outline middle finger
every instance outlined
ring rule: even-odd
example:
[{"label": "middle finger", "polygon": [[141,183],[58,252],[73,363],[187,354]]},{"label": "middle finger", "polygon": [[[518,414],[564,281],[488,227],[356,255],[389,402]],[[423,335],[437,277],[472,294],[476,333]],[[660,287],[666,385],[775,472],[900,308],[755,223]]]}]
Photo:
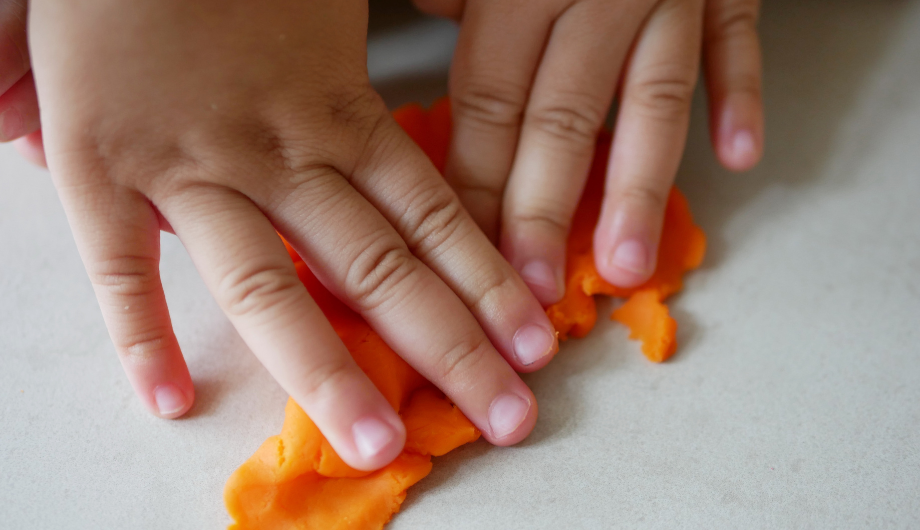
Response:
[{"label": "middle finger", "polygon": [[466,4],[450,74],[450,90],[454,124],[446,176],[465,207],[490,239],[497,240],[503,191],[511,167],[530,86],[555,14],[539,5],[548,2],[471,0]]},{"label": "middle finger", "polygon": [[642,3],[612,8],[611,1],[583,1],[568,9],[556,22],[537,74],[525,115],[520,141],[506,191],[502,216],[501,250],[544,304],[554,303],[562,296],[566,240],[573,215],[582,192],[594,152],[596,137],[610,106],[624,60],[643,15]]}]

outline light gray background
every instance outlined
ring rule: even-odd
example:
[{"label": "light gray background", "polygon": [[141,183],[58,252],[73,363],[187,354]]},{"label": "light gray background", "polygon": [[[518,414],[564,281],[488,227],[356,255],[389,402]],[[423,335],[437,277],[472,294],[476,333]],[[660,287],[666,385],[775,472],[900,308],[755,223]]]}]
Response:
[{"label": "light gray background", "polygon": [[[702,100],[696,107],[687,152],[678,179],[710,241],[706,260],[671,306],[679,324],[680,353],[664,366],[647,363],[624,329],[604,319],[589,339],[567,343],[549,368],[527,378],[540,400],[540,422],[531,437],[516,448],[495,449],[480,441],[436,460],[433,473],[412,490],[390,528],[637,528],[920,527],[920,100],[920,1],[766,0],[762,24],[765,51],[768,148],[765,163],[748,175],[731,175],[719,168],[709,150]],[[252,356],[210,298],[176,238],[164,235],[163,276],[176,328],[197,385],[199,399],[191,414],[179,421],[162,421],[145,413],[122,374],[48,175],[23,163],[8,146],[0,147],[0,528],[219,528],[229,522],[220,497],[225,479],[270,435],[279,432],[285,395]],[[401,9],[376,7],[370,59],[374,82],[392,105],[442,94],[455,31],[447,22],[406,21]]]}]

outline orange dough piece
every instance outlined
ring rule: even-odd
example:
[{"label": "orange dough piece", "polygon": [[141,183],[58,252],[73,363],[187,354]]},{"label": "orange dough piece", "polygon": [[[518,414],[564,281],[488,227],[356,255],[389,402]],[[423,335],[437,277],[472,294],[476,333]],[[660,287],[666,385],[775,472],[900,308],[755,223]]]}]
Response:
[{"label": "orange dough piece", "polygon": [[661,362],[672,356],[676,348],[676,337],[677,323],[669,315],[668,308],[660,301],[658,293],[651,289],[636,292],[621,307],[614,311],[612,318],[631,328],[629,338],[642,340],[642,350],[646,357],[654,362]]},{"label": "orange dough piece", "polygon": [[[270,437],[229,479],[224,490],[225,504],[234,521],[231,530],[314,529],[381,529],[399,509],[408,488],[430,473],[432,456],[439,456],[478,438],[480,433],[466,417],[439,391],[393,352],[365,321],[327,291],[296,252],[285,242],[301,279],[355,359],[401,417],[407,427],[407,443],[401,455],[385,468],[372,473],[352,469],[338,457],[312,421],[292,399],[287,403],[282,434]],[[674,353],[676,326],[662,300],[680,289],[682,273],[700,265],[706,245],[702,231],[693,224],[685,198],[675,189],[669,198],[657,270],[651,279],[638,289],[620,290],[601,279],[593,265],[592,234],[600,211],[604,170],[608,156],[609,135],[601,136],[586,192],[575,217],[568,244],[566,292],[562,300],[546,310],[561,337],[586,335],[597,319],[593,294],[605,294],[630,298],[613,316],[631,328],[631,338],[642,339],[644,354],[658,363]],[[428,110],[414,104],[395,111],[393,116],[430,158],[437,169],[443,173],[450,137],[450,105],[445,97]]]},{"label": "orange dough piece", "polygon": [[236,530],[261,529],[380,529],[399,509],[407,488],[428,474],[431,468],[430,455],[441,455],[478,438],[480,433],[459,410],[385,344],[369,325],[328,292],[298,257],[295,265],[300,278],[329,319],[356,361],[400,415],[407,427],[407,443],[403,452],[393,463],[371,474],[351,468],[340,459],[311,420],[293,400],[289,400],[285,410],[285,421],[280,435],[271,437],[229,479],[224,492],[225,504],[236,523],[229,528]]},{"label": "orange dough piece", "polygon": [[469,441],[477,438],[479,434],[456,406],[448,402],[440,392],[432,388],[422,388],[415,392],[405,409],[403,417],[407,431],[406,451],[435,456],[440,456]]}]

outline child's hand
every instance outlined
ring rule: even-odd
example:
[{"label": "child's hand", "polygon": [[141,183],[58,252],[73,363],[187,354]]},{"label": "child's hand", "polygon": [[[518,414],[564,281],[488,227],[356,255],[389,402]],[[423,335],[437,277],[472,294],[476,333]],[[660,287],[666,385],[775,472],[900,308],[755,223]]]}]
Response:
[{"label": "child's hand", "polygon": [[636,286],[654,271],[665,203],[682,155],[702,45],[706,60],[713,144],[722,163],[732,170],[750,169],[761,156],[763,141],[758,37],[755,30],[758,0],[415,0],[422,10],[462,21],[450,79],[455,131],[446,175],[473,217],[492,239],[500,238],[500,249],[545,305],[559,299],[563,293],[566,236],[591,163],[596,137],[616,92],[619,108],[603,211],[595,236],[595,259],[599,272],[615,285]]},{"label": "child's hand", "polygon": [[39,111],[31,72],[26,33],[26,21],[27,7],[26,0],[0,0],[0,142],[6,142],[18,139],[39,130]]},{"label": "child's hand", "polygon": [[529,371],[544,365],[557,349],[550,323],[536,299],[475,224],[425,156],[399,128],[369,84],[366,71],[366,4],[360,0],[134,0],[130,2],[31,0],[30,41],[48,163],[124,368],[141,399],[162,417],[178,417],[192,405],[193,386],[171,326],[158,271],[160,229],[173,230],[185,244],[205,282],[243,338],[277,380],[310,415],[342,458],[356,469],[374,469],[386,464],[400,452],[406,434],[398,416],[356,365],[299,280],[276,230],[289,240],[325,284],[365,318],[395,350],[446,393],[494,444],[507,445],[523,440],[535,424],[536,399],[514,370]]}]

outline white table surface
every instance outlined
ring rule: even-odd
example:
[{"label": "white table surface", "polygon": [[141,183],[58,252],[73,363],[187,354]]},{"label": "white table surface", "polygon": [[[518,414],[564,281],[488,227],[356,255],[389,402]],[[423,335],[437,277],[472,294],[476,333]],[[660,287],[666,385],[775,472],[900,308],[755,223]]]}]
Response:
[{"label": "white table surface", "polygon": [[[412,490],[390,529],[529,528],[635,528],[920,527],[920,1],[766,0],[762,25],[765,49],[768,150],[763,165],[747,175],[731,175],[717,167],[707,143],[704,106],[697,104],[687,152],[678,180],[709,239],[708,258],[671,305],[680,327],[678,355],[664,366],[648,363],[623,328],[604,319],[589,339],[566,343],[550,367],[526,378],[540,401],[540,421],[530,438],[515,448],[496,449],[480,441],[435,460],[433,473]],[[175,237],[164,236],[162,271],[173,319],[197,386],[198,400],[189,416],[173,422],[147,415],[122,374],[48,174],[27,165],[7,146],[0,148],[0,528],[221,528],[229,522],[221,498],[224,481],[267,437],[280,431],[285,395],[253,357],[211,299]],[[448,23],[393,24],[389,19],[377,24],[370,55],[373,78],[390,103],[431,99],[445,90],[445,71],[455,33]]]}]

